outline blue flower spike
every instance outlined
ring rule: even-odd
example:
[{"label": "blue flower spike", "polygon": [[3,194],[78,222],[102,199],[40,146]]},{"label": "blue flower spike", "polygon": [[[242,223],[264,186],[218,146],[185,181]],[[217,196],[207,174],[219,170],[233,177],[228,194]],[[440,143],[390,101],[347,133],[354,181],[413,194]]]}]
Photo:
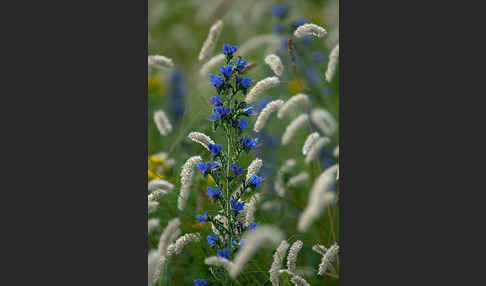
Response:
[{"label": "blue flower spike", "polygon": [[252,222],[248,227],[248,231],[251,231],[255,229],[258,225],[256,222]]},{"label": "blue flower spike", "polygon": [[238,175],[242,174],[242,169],[239,165],[231,163],[230,166],[235,176],[240,176]]},{"label": "blue flower spike", "polygon": [[203,216],[200,215],[196,215],[196,219],[200,220],[198,221],[200,222],[204,222],[208,221],[208,215],[207,211],[205,211]]},{"label": "blue flower spike", "polygon": [[200,278],[194,280],[194,286],[208,286],[208,284],[207,280],[203,279],[198,279]]},{"label": "blue flower spike", "polygon": [[252,79],[247,77],[245,78],[237,77],[237,82],[238,86],[239,86],[244,89],[248,89],[252,81]]},{"label": "blue flower spike", "polygon": [[223,47],[223,53],[228,56],[232,56],[236,51],[238,47],[236,46],[231,46],[227,44],[224,44]]},{"label": "blue flower spike", "polygon": [[210,74],[210,80],[211,84],[218,88],[220,88],[222,86],[224,82],[222,77],[214,74]]},{"label": "blue flower spike", "polygon": [[223,258],[230,259],[230,254],[229,250],[225,248],[226,249],[221,250],[217,250],[217,257],[221,257]]},{"label": "blue flower spike", "polygon": [[231,65],[224,65],[226,66],[221,66],[220,69],[221,74],[222,74],[227,78],[228,78],[232,75],[233,71],[233,66]]},{"label": "blue flower spike", "polygon": [[215,234],[213,235],[208,235],[207,237],[207,241],[211,248],[214,248],[216,246],[218,239],[219,241],[219,236]]},{"label": "blue flower spike", "polygon": [[249,181],[250,184],[256,187],[259,187],[262,183],[262,177],[260,177],[256,175],[255,175],[251,177]]},{"label": "blue flower spike", "polygon": [[222,149],[222,145],[218,144],[209,144],[209,150],[212,154],[213,157],[218,155],[221,151]]},{"label": "blue flower spike", "polygon": [[213,188],[209,186],[207,186],[207,195],[213,199],[214,199],[218,198],[221,194],[220,189],[216,188]]},{"label": "blue flower spike", "polygon": [[244,113],[249,116],[249,115],[253,114],[254,105],[251,106],[244,109],[243,110]]},{"label": "blue flower spike", "polygon": [[244,204],[243,202],[237,202],[233,200],[230,200],[232,210],[231,208],[231,210],[235,212],[239,212],[239,211],[243,210]]},{"label": "blue flower spike", "polygon": [[210,98],[210,103],[215,106],[219,106],[224,104],[223,103],[219,96],[214,96]]}]

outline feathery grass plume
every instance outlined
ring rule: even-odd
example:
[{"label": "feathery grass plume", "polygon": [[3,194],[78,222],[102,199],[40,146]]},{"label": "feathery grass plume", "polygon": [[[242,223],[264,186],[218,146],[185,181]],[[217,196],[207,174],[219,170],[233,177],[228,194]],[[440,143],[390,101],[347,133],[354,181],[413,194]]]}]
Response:
[{"label": "feathery grass plume", "polygon": [[255,132],[259,132],[261,131],[272,112],[276,111],[277,110],[283,105],[284,101],[282,100],[276,100],[268,103],[260,113],[256,121],[254,126],[254,130]]},{"label": "feathery grass plume", "polygon": [[225,60],[225,55],[223,54],[218,54],[210,59],[201,67],[200,71],[200,75],[203,76],[207,76],[210,70],[214,67],[223,64]]},{"label": "feathery grass plume", "polygon": [[247,172],[246,179],[246,183],[248,183],[251,178],[258,173],[263,164],[263,161],[260,159],[259,158],[255,158],[250,164],[248,167]]},{"label": "feathery grass plume", "polygon": [[266,210],[270,210],[278,207],[279,205],[280,204],[276,201],[267,201],[263,203],[262,202],[261,209]]},{"label": "feathery grass plume", "polygon": [[297,240],[297,241],[293,243],[289,251],[289,253],[287,257],[287,270],[293,273],[297,272],[296,271],[296,262],[298,255],[299,252],[303,245],[303,242],[299,240]]},{"label": "feathery grass plume", "polygon": [[305,160],[306,163],[308,164],[312,162],[317,156],[319,151],[325,146],[330,143],[330,139],[327,137],[322,137],[318,139],[317,139],[313,145],[312,145],[307,153]]},{"label": "feathery grass plume", "polygon": [[221,20],[217,20],[211,27],[208,35],[200,51],[199,57],[198,58],[200,61],[211,55],[214,50],[217,41],[221,33],[223,27],[223,23]]},{"label": "feathery grass plume", "polygon": [[301,183],[309,179],[309,174],[306,172],[302,172],[297,175],[292,177],[291,177],[287,183],[287,187],[293,187],[297,186]]},{"label": "feathery grass plume", "polygon": [[174,63],[173,63],[172,59],[166,57],[161,55],[151,55],[153,56],[148,56],[148,65],[152,67],[163,68],[170,69],[174,67]]},{"label": "feathery grass plume", "polygon": [[148,213],[150,213],[154,212],[159,204],[157,201],[153,201],[149,200],[148,203]]},{"label": "feathery grass plume", "polygon": [[168,250],[167,248],[167,253],[169,256],[175,253],[176,254],[180,254],[185,246],[190,243],[192,242],[196,242],[200,241],[200,234],[198,233],[187,233],[177,239],[173,244],[169,245]]},{"label": "feathery grass plume", "polygon": [[305,279],[298,275],[294,275],[291,279],[290,281],[295,285],[300,286],[310,286],[310,284],[308,284],[308,283]]},{"label": "feathery grass plume", "polygon": [[148,225],[148,233],[151,233],[155,228],[159,226],[160,220],[155,218],[151,219],[149,219],[147,223]]},{"label": "feathery grass plume", "polygon": [[268,77],[256,83],[254,87],[250,90],[246,97],[244,101],[247,103],[250,103],[256,100],[256,99],[264,90],[277,86],[280,82],[279,78],[277,77]]},{"label": "feathery grass plume", "polygon": [[318,132],[313,132],[315,133],[310,134],[307,138],[303,146],[302,151],[303,155],[306,155],[309,151],[312,146],[313,146],[316,141],[320,136]]},{"label": "feathery grass plume", "polygon": [[323,276],[326,272],[326,271],[329,266],[333,261],[337,255],[338,253],[339,247],[337,244],[333,244],[322,257],[321,264],[319,264],[318,275],[319,275]]},{"label": "feathery grass plume", "polygon": [[281,76],[282,73],[284,68],[282,64],[281,60],[277,55],[273,54],[268,54],[270,55],[266,56],[264,60],[265,62],[272,70],[277,76]]},{"label": "feathery grass plume", "polygon": [[248,232],[243,235],[243,239],[246,239],[245,248],[239,249],[237,253],[233,262],[234,264],[230,271],[230,277],[234,278],[238,276],[241,272],[243,268],[248,261],[253,255],[259,247],[271,244],[277,245],[283,238],[283,233],[277,228],[273,226],[267,225],[259,225],[254,231]]},{"label": "feathery grass plume", "polygon": [[282,118],[285,114],[295,106],[299,104],[301,104],[307,106],[309,103],[309,99],[307,95],[300,93],[295,95],[288,99],[285,103],[279,110],[277,116],[278,118]]},{"label": "feathery grass plume", "polygon": [[250,225],[254,220],[254,214],[256,210],[256,206],[258,202],[259,203],[261,199],[261,194],[257,193],[255,194],[254,194],[244,206],[245,220],[245,226],[250,226]]},{"label": "feathery grass plume", "polygon": [[210,137],[203,133],[199,132],[191,132],[188,134],[188,138],[195,142],[200,144],[204,147],[209,151],[209,144],[215,144],[215,143]]},{"label": "feathery grass plume", "polygon": [[148,182],[148,190],[151,191],[159,190],[172,191],[174,187],[171,183],[165,180],[159,179],[154,179]]},{"label": "feathery grass plume", "polygon": [[203,261],[206,263],[204,264],[217,266],[225,268],[228,272],[230,272],[234,266],[234,263],[226,258],[214,256],[210,256],[212,257],[208,257]]},{"label": "feathery grass plume", "polygon": [[281,269],[281,265],[283,261],[289,246],[288,242],[285,240],[283,240],[278,247],[273,256],[273,262],[269,271],[270,277],[270,281],[272,282],[272,286],[279,286],[279,272]]},{"label": "feathery grass plume", "polygon": [[299,218],[298,224],[298,228],[299,232],[305,232],[316,218],[320,215],[321,211],[335,200],[335,194],[329,191],[330,188],[335,181],[335,173],[339,167],[335,164],[327,169],[317,178],[312,187],[310,193],[309,197],[308,204],[305,209],[301,214]]},{"label": "feathery grass plume", "polygon": [[286,128],[281,141],[282,145],[287,145],[295,134],[302,126],[308,122],[309,118],[307,114],[301,114],[292,121]]},{"label": "feathery grass plume", "polygon": [[158,200],[164,195],[165,195],[169,193],[168,191],[158,189],[158,190],[153,191],[152,193],[148,195],[148,200],[149,202],[153,201],[157,201]]},{"label": "feathery grass plume", "polygon": [[160,256],[157,250],[153,250],[149,252],[148,257],[148,286],[150,286],[153,284],[152,281],[153,276],[155,271],[155,269],[160,258]]},{"label": "feathery grass plume", "polygon": [[168,222],[168,224],[161,235],[158,246],[158,250],[160,258],[155,269],[153,277],[153,282],[157,281],[160,277],[164,265],[167,260],[167,248],[169,244],[173,242],[173,233],[177,231],[180,225],[180,218],[174,218]]},{"label": "feathery grass plume", "polygon": [[300,38],[306,35],[311,35],[319,38],[324,36],[328,33],[327,32],[324,28],[315,24],[309,23],[308,23],[298,27],[294,32],[294,36],[298,38]]},{"label": "feathery grass plume", "polygon": [[203,160],[200,156],[193,156],[188,159],[184,164],[182,168],[180,176],[181,176],[181,186],[180,193],[178,199],[178,209],[182,211],[184,210],[185,206],[187,200],[189,195],[192,178],[194,174],[194,169],[195,165]]},{"label": "feathery grass plume", "polygon": [[311,113],[311,119],[314,124],[321,129],[323,133],[327,135],[331,135],[332,134],[336,131],[337,127],[337,123],[335,119],[333,117],[327,110],[323,109],[313,109]]},{"label": "feathery grass plume", "polygon": [[243,56],[252,51],[263,45],[267,45],[280,44],[281,38],[278,36],[274,34],[264,34],[262,35],[256,36],[250,39],[241,45],[241,46],[238,51],[238,55]]},{"label": "feathery grass plume", "polygon": [[326,255],[325,254],[327,250],[328,249],[324,246],[319,244],[317,244],[312,247],[312,250],[322,255]]},{"label": "feathery grass plume", "polygon": [[160,133],[165,136],[169,134],[172,130],[172,126],[168,118],[163,110],[159,110],[154,113],[153,118],[156,125]]},{"label": "feathery grass plume", "polygon": [[336,147],[333,152],[333,156],[336,157],[340,156],[339,155],[339,145],[337,146]]},{"label": "feathery grass plume", "polygon": [[339,53],[339,44],[337,44],[332,50],[329,57],[329,61],[326,73],[325,74],[326,79],[329,83],[335,73],[336,67],[338,61]]},{"label": "feathery grass plume", "polygon": [[288,159],[280,169],[277,173],[276,177],[275,184],[274,183],[275,190],[280,197],[284,197],[285,193],[285,188],[283,178],[283,174],[289,171],[296,166],[296,160],[294,159]]}]

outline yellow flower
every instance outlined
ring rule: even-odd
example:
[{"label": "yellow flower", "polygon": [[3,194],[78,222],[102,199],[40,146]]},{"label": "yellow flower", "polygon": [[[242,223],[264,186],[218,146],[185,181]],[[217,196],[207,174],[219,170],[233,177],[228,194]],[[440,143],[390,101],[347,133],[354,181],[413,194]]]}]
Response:
[{"label": "yellow flower", "polygon": [[304,92],[305,88],[304,87],[304,81],[299,77],[297,77],[293,80],[289,81],[288,86],[289,91],[291,94],[295,94]]},{"label": "yellow flower", "polygon": [[155,173],[149,169],[148,170],[148,178],[149,180],[156,179],[163,179],[164,177],[161,173],[160,175]]},{"label": "yellow flower", "polygon": [[158,92],[162,90],[163,86],[163,76],[160,74],[154,74],[156,75],[152,75],[148,80],[148,92]]}]

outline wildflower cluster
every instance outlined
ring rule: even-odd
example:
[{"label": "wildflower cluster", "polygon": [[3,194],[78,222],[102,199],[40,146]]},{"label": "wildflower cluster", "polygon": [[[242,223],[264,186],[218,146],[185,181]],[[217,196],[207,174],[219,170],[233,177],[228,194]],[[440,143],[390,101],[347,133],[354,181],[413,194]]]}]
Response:
[{"label": "wildflower cluster", "polygon": [[[209,74],[209,81],[216,89],[216,95],[209,98],[209,103],[212,108],[212,112],[209,116],[209,120],[212,124],[214,131],[222,130],[227,141],[225,146],[212,142],[207,145],[208,149],[211,154],[211,160],[206,162],[199,162],[196,166],[204,177],[210,176],[214,184],[206,187],[207,195],[217,207],[216,216],[210,216],[206,210],[203,215],[197,215],[196,219],[201,223],[209,222],[212,226],[213,234],[207,236],[207,244],[216,251],[216,257],[229,260],[233,258],[235,252],[239,249],[244,247],[245,241],[241,239],[243,233],[253,230],[259,225],[255,222],[246,223],[241,214],[245,207],[244,199],[255,194],[256,190],[263,182],[263,178],[254,171],[252,167],[248,167],[247,175],[252,175],[248,179],[243,175],[244,170],[240,164],[240,155],[248,153],[257,147],[258,139],[243,134],[249,123],[249,119],[253,114],[254,105],[248,106],[244,99],[253,80],[243,76],[243,71],[247,64],[247,60],[235,56],[238,47],[224,44],[223,51],[225,62],[219,69],[219,74]],[[204,285],[204,279],[194,280],[195,285]],[[219,267],[216,271],[223,271]],[[233,192],[236,188],[240,191]]]}]

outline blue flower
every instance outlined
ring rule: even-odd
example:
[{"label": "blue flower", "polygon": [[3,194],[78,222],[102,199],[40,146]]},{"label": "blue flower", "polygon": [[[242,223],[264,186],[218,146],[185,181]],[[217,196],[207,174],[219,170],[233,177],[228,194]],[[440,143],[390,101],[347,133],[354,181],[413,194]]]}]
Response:
[{"label": "blue flower", "polygon": [[283,29],[281,24],[275,24],[273,27],[273,31],[278,34],[282,33],[282,31]]},{"label": "blue flower", "polygon": [[307,22],[308,24],[308,20],[302,17],[298,19],[293,22],[294,28],[295,29],[302,25],[306,24]]},{"label": "blue flower", "polygon": [[229,113],[231,109],[230,108],[230,107],[223,108],[222,106],[216,106],[214,110],[215,110],[215,114],[219,117],[221,117]]},{"label": "blue flower", "polygon": [[318,61],[322,61],[326,59],[326,57],[323,53],[318,51],[314,51],[313,53],[312,51],[312,56],[313,60]]},{"label": "blue flower", "polygon": [[235,53],[238,47],[236,46],[231,46],[227,44],[224,44],[223,47],[223,53],[226,55],[230,56],[234,53]]},{"label": "blue flower", "polygon": [[273,5],[270,10],[273,15],[274,16],[280,18],[285,18],[290,8],[288,5]]},{"label": "blue flower", "polygon": [[306,76],[311,79],[311,81],[315,84],[321,83],[322,81],[319,74],[312,66],[308,66],[305,71]]},{"label": "blue flower", "polygon": [[255,186],[255,187],[259,187],[262,183],[262,177],[260,177],[256,175],[254,175],[254,176],[250,178],[249,183]]},{"label": "blue flower", "polygon": [[212,154],[213,157],[218,155],[221,151],[222,150],[222,146],[219,144],[209,144],[209,150]]},{"label": "blue flower", "polygon": [[251,148],[255,147],[258,141],[258,138],[253,139],[247,135],[245,135],[241,142],[243,145],[245,149],[249,151]]},{"label": "blue flower", "polygon": [[221,194],[220,189],[216,188],[211,188],[209,185],[207,188],[207,195],[212,198],[214,199],[220,196]]},{"label": "blue flower", "polygon": [[203,279],[195,279],[194,282],[194,286],[207,286],[208,284],[207,280]]},{"label": "blue flower", "polygon": [[218,97],[220,96],[214,96],[210,98],[210,103],[215,106],[218,106],[223,104],[222,100]]},{"label": "blue flower", "polygon": [[253,112],[254,107],[253,105],[251,106],[244,109],[243,108],[243,112],[247,115],[251,115]]},{"label": "blue flower", "polygon": [[197,164],[197,166],[202,173],[205,174],[211,167],[211,163],[209,162],[201,162]]},{"label": "blue flower", "polygon": [[245,203],[239,202],[235,202],[234,200],[230,200],[231,205],[232,209],[232,211],[238,212],[242,210],[243,210],[244,204]]},{"label": "blue flower", "polygon": [[288,47],[288,39],[290,38],[283,38],[281,41],[281,46],[282,48],[287,49]]},{"label": "blue flower", "polygon": [[256,110],[259,112],[260,112],[265,108],[267,104],[271,102],[273,99],[271,98],[273,97],[267,96],[258,102]]},{"label": "blue flower", "polygon": [[216,161],[213,161],[211,164],[211,170],[215,170],[219,167],[221,166],[220,162]]},{"label": "blue flower", "polygon": [[247,77],[245,78],[243,78],[237,77],[237,84],[243,88],[247,90],[250,85],[252,81],[252,79]]},{"label": "blue flower", "polygon": [[200,222],[204,222],[208,221],[208,215],[207,211],[205,211],[203,216],[199,215],[196,215],[196,217]]},{"label": "blue flower", "polygon": [[246,60],[241,59],[241,58],[240,56],[238,60],[234,60],[234,65],[235,65],[237,69],[241,71],[246,66],[247,62]]},{"label": "blue flower", "polygon": [[221,75],[222,73],[225,77],[229,77],[231,76],[233,71],[232,68],[233,68],[232,65],[224,65],[226,66],[221,66],[220,69]]},{"label": "blue flower", "polygon": [[239,244],[236,240],[232,240],[231,243],[234,247],[235,246],[239,245]]},{"label": "blue flower", "polygon": [[218,239],[219,241],[219,236],[215,234],[213,235],[208,235],[207,237],[207,241],[211,248],[214,248],[217,243]]},{"label": "blue flower", "polygon": [[223,78],[220,76],[213,74],[208,75],[210,76],[210,79],[211,85],[212,83],[215,87],[220,88],[223,83]]},{"label": "blue flower", "polygon": [[233,172],[236,176],[240,176],[238,175],[242,174],[242,168],[236,164],[231,163],[230,166],[231,164],[231,168]]},{"label": "blue flower", "polygon": [[258,225],[256,222],[252,222],[248,227],[248,231],[254,230]]},{"label": "blue flower", "polygon": [[218,257],[222,257],[228,259],[230,258],[230,254],[229,250],[225,248],[226,249],[220,250],[218,248],[217,253],[216,257],[217,256]]},{"label": "blue flower", "polygon": [[241,130],[242,130],[248,127],[248,120],[246,119],[242,119],[238,122],[237,122],[236,126]]}]

